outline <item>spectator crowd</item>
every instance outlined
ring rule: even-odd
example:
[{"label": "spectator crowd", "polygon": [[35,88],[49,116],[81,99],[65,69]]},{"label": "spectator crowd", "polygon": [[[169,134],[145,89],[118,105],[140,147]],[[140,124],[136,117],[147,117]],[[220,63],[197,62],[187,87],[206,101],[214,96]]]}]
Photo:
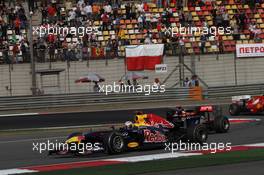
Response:
[{"label": "spectator crowd", "polygon": [[[120,0],[94,1],[96,0],[78,0],[74,1],[70,0],[43,0],[39,1],[32,1],[32,5],[35,13],[41,13],[41,27],[47,28],[48,26],[57,27],[92,27],[97,26],[99,33],[110,32],[114,32],[107,39],[99,40],[98,33],[85,34],[82,36],[75,36],[69,32],[66,36],[47,32],[44,36],[35,35],[33,43],[33,52],[34,56],[38,62],[55,61],[67,61],[86,60],[94,56],[92,48],[103,48],[103,56],[108,59],[123,56],[121,53],[122,46],[133,44],[140,44],[165,43],[165,52],[171,49],[174,56],[180,51],[182,55],[187,53],[185,45],[191,39],[184,36],[173,36],[165,32],[168,28],[172,27],[172,18],[177,14],[179,25],[187,27],[197,26],[193,17],[192,12],[184,9],[185,3],[190,8],[206,8],[210,7],[209,11],[212,18],[213,24],[209,24],[205,18],[201,17],[199,23],[201,27],[217,26],[226,28],[230,26],[233,32],[234,40],[240,40],[240,34],[245,30],[250,31],[250,38],[256,41],[261,40],[259,37],[262,32],[258,23],[251,21],[252,17],[264,0],[234,0],[234,3],[247,4],[253,13],[249,14],[244,10],[236,9],[234,15],[230,16],[225,6],[228,1],[223,1],[219,4],[213,0],[155,0],[150,3],[143,1],[138,1],[134,3],[130,3]],[[0,44],[2,63],[11,63],[30,62],[28,34],[28,17],[25,12],[25,2],[12,0],[8,1],[0,0]],[[124,21],[130,21],[129,25],[133,25],[142,35],[135,43],[128,37],[127,30],[128,25],[124,25]],[[211,36],[203,34],[199,39],[199,45],[200,53],[206,53],[206,44]],[[224,51],[223,47],[223,39],[221,35],[217,35],[215,41],[220,53]],[[153,2],[158,10],[161,9],[160,13],[152,13],[151,9]]]}]

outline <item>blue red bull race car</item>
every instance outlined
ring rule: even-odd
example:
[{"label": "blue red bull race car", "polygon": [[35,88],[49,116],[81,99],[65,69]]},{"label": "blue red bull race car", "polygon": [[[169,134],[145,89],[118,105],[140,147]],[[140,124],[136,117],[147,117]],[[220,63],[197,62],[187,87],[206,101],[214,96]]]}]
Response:
[{"label": "blue red bull race car", "polygon": [[149,114],[137,113],[135,116],[134,122],[129,121],[125,123],[125,126],[118,129],[114,129],[106,131],[102,131],[82,133],[72,133],[60,146],[49,151],[49,155],[57,154],[58,155],[70,154],[79,155],[85,155],[97,152],[104,152],[110,154],[115,154],[133,150],[144,149],[148,149],[161,147],[165,147],[165,143],[182,141],[199,143],[201,144],[207,141],[208,135],[206,126],[204,124],[197,122],[197,118],[194,117],[184,118],[183,117],[181,121],[177,120],[177,122],[173,121],[169,121],[164,118],[154,114]]}]

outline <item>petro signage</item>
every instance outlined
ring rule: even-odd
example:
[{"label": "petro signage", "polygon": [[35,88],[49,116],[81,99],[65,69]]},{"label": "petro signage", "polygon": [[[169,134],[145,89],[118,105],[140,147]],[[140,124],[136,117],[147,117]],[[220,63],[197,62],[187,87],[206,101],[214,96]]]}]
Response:
[{"label": "petro signage", "polygon": [[236,47],[236,57],[239,58],[256,57],[264,57],[264,43],[258,43],[254,44],[237,44]]}]

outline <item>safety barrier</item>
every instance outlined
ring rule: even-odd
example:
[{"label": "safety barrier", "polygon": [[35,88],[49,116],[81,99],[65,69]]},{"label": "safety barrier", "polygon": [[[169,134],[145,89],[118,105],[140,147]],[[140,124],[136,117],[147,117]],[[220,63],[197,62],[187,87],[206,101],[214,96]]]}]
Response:
[{"label": "safety barrier", "polygon": [[192,89],[186,88],[174,88],[168,89],[163,93],[153,93],[149,95],[142,93],[118,93],[111,93],[107,95],[100,93],[89,93],[67,94],[50,95],[36,96],[27,96],[5,97],[0,97],[0,111],[27,109],[49,108],[54,107],[86,106],[89,105],[101,104],[118,103],[142,102],[153,101],[180,100],[195,100],[212,99],[231,98],[231,96],[248,94],[249,95],[257,95],[264,94],[264,84],[256,84],[254,85],[228,86],[222,87],[211,87],[207,89],[196,88]]}]

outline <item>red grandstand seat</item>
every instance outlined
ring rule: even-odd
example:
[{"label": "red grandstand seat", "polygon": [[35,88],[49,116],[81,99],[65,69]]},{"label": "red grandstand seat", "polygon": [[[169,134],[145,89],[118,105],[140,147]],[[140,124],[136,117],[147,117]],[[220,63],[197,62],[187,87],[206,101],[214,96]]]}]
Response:
[{"label": "red grandstand seat", "polygon": [[133,24],[137,24],[137,20],[134,19],[130,22]]},{"label": "red grandstand seat", "polygon": [[137,39],[142,39],[143,37],[143,35],[141,34],[139,34],[137,35],[136,36]]},{"label": "red grandstand seat", "polygon": [[189,7],[189,11],[195,11],[195,8],[193,7]]},{"label": "red grandstand seat", "polygon": [[206,6],[211,6],[211,1],[207,1],[205,2]]},{"label": "red grandstand seat", "polygon": [[230,42],[231,41],[223,41],[224,46],[227,47],[231,45]]},{"label": "red grandstand seat", "polygon": [[243,10],[243,6],[240,4],[239,3],[237,7],[239,7],[237,8],[241,10],[242,8]]},{"label": "red grandstand seat", "polygon": [[204,11],[203,15],[207,15],[205,16],[210,15],[209,11],[208,10],[206,11]]},{"label": "red grandstand seat", "polygon": [[230,41],[230,44],[233,46],[236,44],[234,40]]},{"label": "red grandstand seat", "polygon": [[247,14],[251,14],[252,13],[251,9],[246,9],[246,12]]},{"label": "red grandstand seat", "polygon": [[206,8],[208,7],[205,6],[201,7],[202,12],[203,11],[206,11],[208,9]]},{"label": "red grandstand seat", "polygon": [[172,11],[173,13],[177,11],[177,9],[176,8],[172,8]]},{"label": "red grandstand seat", "polygon": [[194,48],[195,55],[196,54],[200,54],[200,48]]},{"label": "red grandstand seat", "polygon": [[232,48],[230,49],[232,53],[233,52],[237,49],[236,48],[235,45],[230,47]]},{"label": "red grandstand seat", "polygon": [[170,18],[170,21],[171,23],[176,22],[175,18]]},{"label": "red grandstand seat", "polygon": [[209,11],[210,11],[214,8],[212,6],[208,6],[207,9]]},{"label": "red grandstand seat", "polygon": [[197,11],[197,13],[196,11],[197,15],[201,16],[202,14],[203,16],[203,12],[201,11]]},{"label": "red grandstand seat", "polygon": [[229,0],[228,4],[232,5],[235,4],[234,0]]},{"label": "red grandstand seat", "polygon": [[120,24],[125,24],[125,21],[124,20],[120,20]]},{"label": "red grandstand seat", "polygon": [[198,22],[195,22],[196,27],[201,27],[202,25],[201,21],[196,21]]},{"label": "red grandstand seat", "polygon": [[236,49],[233,49],[236,47],[232,47],[230,44],[229,46],[225,47],[225,50],[228,52],[232,52]]},{"label": "red grandstand seat", "polygon": [[243,33],[246,34],[250,34],[250,31],[248,30],[244,30]]},{"label": "red grandstand seat", "polygon": [[198,48],[199,46],[200,45],[196,42],[193,42],[192,44],[193,48]]},{"label": "red grandstand seat", "polygon": [[126,25],[121,25],[120,28],[122,29],[126,29]]},{"label": "red grandstand seat", "polygon": [[259,33],[259,38],[264,39],[264,33],[260,34]]}]

